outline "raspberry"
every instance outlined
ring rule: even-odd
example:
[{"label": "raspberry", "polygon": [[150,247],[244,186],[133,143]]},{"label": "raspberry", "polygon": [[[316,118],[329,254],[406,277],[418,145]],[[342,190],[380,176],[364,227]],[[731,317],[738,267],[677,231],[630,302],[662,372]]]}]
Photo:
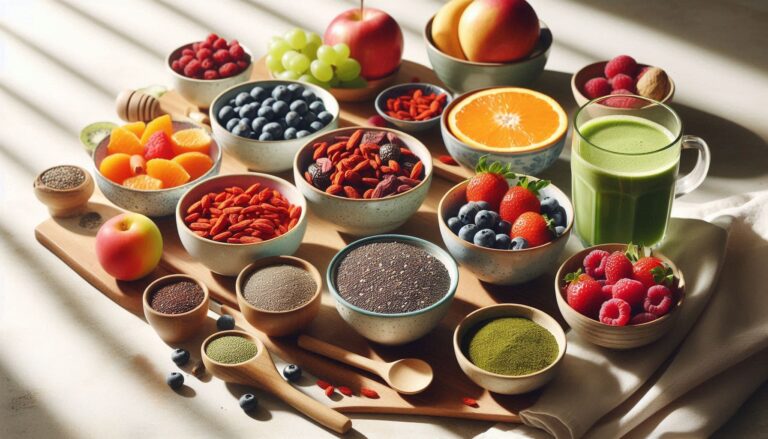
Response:
[{"label": "raspberry", "polygon": [[237,70],[240,71],[244,70],[248,67],[249,63],[248,61],[244,60],[239,60],[236,62],[239,69]]},{"label": "raspberry", "polygon": [[182,73],[183,71],[183,69],[180,64],[179,60],[174,60],[171,64],[171,68],[176,72],[178,73]]},{"label": "raspberry", "polygon": [[203,79],[209,80],[218,79],[219,79],[219,75],[217,71],[214,69],[210,69],[212,70],[206,70],[203,74]]},{"label": "raspberry", "polygon": [[631,313],[631,308],[628,303],[623,300],[614,298],[604,302],[600,308],[599,317],[599,321],[602,323],[613,326],[624,326],[629,322]]},{"label": "raspberry", "polygon": [[195,51],[190,48],[186,48],[182,50],[182,56],[186,55],[195,56]]},{"label": "raspberry", "polygon": [[220,77],[225,78],[233,75],[237,73],[238,69],[238,65],[232,62],[229,62],[219,67],[218,72]]},{"label": "raspberry", "polygon": [[[644,101],[636,98],[625,96],[619,96],[617,97],[610,97],[601,102],[604,105],[613,107],[618,108],[642,108],[644,105]],[[611,94],[633,94],[626,90],[616,90]]]},{"label": "raspberry", "polygon": [[602,289],[599,283],[591,278],[583,279],[579,278],[575,283],[571,283],[567,289],[567,295],[566,293],[567,302],[574,310],[588,317],[593,318],[597,316],[601,305],[606,298],[603,294]]},{"label": "raspberry", "polygon": [[593,250],[584,258],[583,265],[587,274],[595,278],[604,276],[604,273],[606,260],[609,255],[608,251],[600,250]]},{"label": "raspberry", "polygon": [[219,49],[227,49],[228,47],[227,41],[223,38],[219,38],[214,42],[213,43],[213,48],[218,50]]},{"label": "raspberry", "polygon": [[611,86],[605,78],[601,77],[597,77],[589,80],[585,83],[584,87],[585,95],[590,99],[594,99],[600,97],[605,96],[609,94],[611,90]]},{"label": "raspberry", "polygon": [[651,313],[645,312],[644,312],[636,314],[630,321],[629,324],[641,324],[649,322],[654,320],[657,319],[657,316]]},{"label": "raspberry", "polygon": [[630,95],[634,94],[633,92],[627,89],[623,89],[619,88],[620,89],[615,89],[609,94],[614,95]]},{"label": "raspberry", "polygon": [[232,39],[231,41],[230,39],[229,45],[230,47],[236,45],[240,45],[239,41],[236,39]]},{"label": "raspberry", "polygon": [[633,272],[632,269],[632,263],[625,254],[619,251],[615,251],[606,258],[605,267],[606,284],[614,284],[619,280],[623,278],[631,278]]},{"label": "raspberry", "polygon": [[610,81],[613,90],[626,90],[634,94],[636,89],[634,77],[621,73],[614,76]]},{"label": "raspberry", "polygon": [[626,302],[633,308],[641,308],[646,295],[646,288],[638,281],[631,279],[624,279],[621,279],[614,284],[612,290],[612,297],[624,300]]},{"label": "raspberry", "polygon": [[212,44],[219,39],[219,36],[215,33],[211,33],[207,36],[206,41]]},{"label": "raspberry", "polygon": [[202,61],[212,56],[212,51],[208,49],[200,49],[196,54],[196,58],[201,61]]},{"label": "raspberry", "polygon": [[190,55],[185,55],[178,59],[179,63],[179,65],[183,70],[189,62],[194,59],[194,57]]},{"label": "raspberry", "polygon": [[221,65],[222,65],[230,61],[231,58],[228,50],[224,49],[218,49],[213,55],[213,57],[214,61]]},{"label": "raspberry", "polygon": [[211,43],[207,41],[204,41],[199,44],[199,48],[195,51],[199,51],[201,49],[205,49],[212,50],[213,48],[212,43]]},{"label": "raspberry", "polygon": [[668,313],[672,306],[672,293],[666,286],[660,285],[654,285],[648,289],[647,294],[643,303],[643,307],[647,312],[655,314],[657,316],[662,316]]},{"label": "raspberry", "polygon": [[230,56],[231,56],[233,60],[242,60],[245,55],[244,49],[238,44],[233,44],[229,49]]},{"label": "raspberry", "polygon": [[199,60],[193,58],[184,68],[184,74],[189,77],[196,77],[200,73],[201,69],[201,64]]},{"label": "raspberry", "polygon": [[606,299],[609,299],[613,297],[612,290],[613,292],[613,285],[607,285],[607,284],[602,286],[602,290],[603,294],[606,296]]},{"label": "raspberry", "polygon": [[378,115],[373,115],[375,116],[372,116],[367,119],[367,123],[372,126],[381,127],[386,127],[386,121],[382,116]]},{"label": "raspberry", "polygon": [[605,76],[610,79],[616,75],[622,73],[634,77],[637,70],[637,63],[633,58],[627,55],[619,55],[608,62],[605,67]]},{"label": "raspberry", "polygon": [[196,42],[192,44],[192,49],[195,53],[196,52],[199,50],[201,42]]},{"label": "raspberry", "polygon": [[204,70],[210,70],[215,68],[215,64],[213,60],[209,58],[207,58],[201,61],[201,68]]},{"label": "raspberry", "polygon": [[172,159],[174,156],[173,142],[166,132],[162,131],[158,131],[150,136],[144,148],[144,158],[148,160],[156,158]]}]

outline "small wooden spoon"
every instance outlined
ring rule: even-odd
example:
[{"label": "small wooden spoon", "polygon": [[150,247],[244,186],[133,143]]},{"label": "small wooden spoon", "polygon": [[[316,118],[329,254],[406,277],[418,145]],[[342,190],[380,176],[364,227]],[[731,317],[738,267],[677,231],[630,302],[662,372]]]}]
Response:
[{"label": "small wooden spoon", "polygon": [[[352,424],[349,418],[314,399],[298,390],[288,383],[279,375],[265,346],[258,338],[246,332],[235,330],[217,332],[210,336],[201,345],[201,356],[206,369],[213,375],[227,382],[235,383],[259,387],[271,393],[322,425],[338,433],[345,433],[350,430]],[[210,358],[206,353],[206,348],[209,343],[216,338],[227,335],[243,337],[256,344],[258,350],[256,355],[249,360],[242,363],[228,364],[218,362]]]},{"label": "small wooden spoon", "polygon": [[412,358],[401,359],[393,362],[385,362],[370,359],[348,351],[336,346],[306,335],[300,335],[298,339],[298,345],[307,350],[336,360],[349,365],[372,373],[379,376],[387,382],[391,388],[402,394],[414,394],[422,392],[429,386],[433,379],[433,371],[430,365],[423,360]]}]

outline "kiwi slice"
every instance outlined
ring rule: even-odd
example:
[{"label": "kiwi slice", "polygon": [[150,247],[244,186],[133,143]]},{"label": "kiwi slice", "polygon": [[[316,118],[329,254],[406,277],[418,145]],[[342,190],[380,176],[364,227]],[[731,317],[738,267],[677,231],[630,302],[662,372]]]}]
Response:
[{"label": "kiwi slice", "polygon": [[141,92],[154,97],[158,99],[167,91],[167,87],[160,85],[150,85],[143,88],[137,89],[138,92]]},{"label": "kiwi slice", "polygon": [[95,122],[83,128],[80,133],[80,139],[84,147],[88,153],[92,153],[103,139],[110,135],[111,130],[119,126],[111,122]]}]

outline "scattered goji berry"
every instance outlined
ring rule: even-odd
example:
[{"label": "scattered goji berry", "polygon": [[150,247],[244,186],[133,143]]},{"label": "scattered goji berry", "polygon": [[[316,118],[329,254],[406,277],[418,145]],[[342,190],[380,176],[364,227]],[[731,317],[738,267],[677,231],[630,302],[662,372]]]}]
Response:
[{"label": "scattered goji berry", "polygon": [[363,387],[360,388],[360,393],[364,396],[368,398],[374,399],[378,399],[380,397],[378,393],[374,390],[369,388]]}]

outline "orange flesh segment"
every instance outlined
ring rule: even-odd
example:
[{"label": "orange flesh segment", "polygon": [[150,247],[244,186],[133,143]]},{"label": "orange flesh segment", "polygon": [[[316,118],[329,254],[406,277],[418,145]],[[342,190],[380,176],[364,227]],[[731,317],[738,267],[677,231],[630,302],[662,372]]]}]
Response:
[{"label": "orange flesh segment", "polygon": [[186,152],[175,157],[171,160],[182,166],[190,176],[190,180],[194,180],[205,174],[213,166],[213,160],[208,155],[198,152]]},{"label": "orange flesh segment", "polygon": [[173,135],[173,126],[172,121],[170,116],[167,114],[156,118],[149,122],[143,132],[141,139],[141,145],[145,145],[154,132],[163,131],[170,137]]},{"label": "orange flesh segment", "polygon": [[189,173],[179,164],[170,160],[164,159],[152,159],[147,162],[147,175],[153,177],[162,181],[164,188],[172,188],[187,183],[190,179]]},{"label": "orange flesh segment", "polygon": [[163,182],[156,178],[144,174],[142,175],[137,175],[129,178],[123,181],[123,186],[135,189],[142,190],[159,190],[163,188]]},{"label": "orange flesh segment", "polygon": [[172,139],[175,146],[175,154],[180,154],[188,152],[197,152],[205,154],[209,154],[209,152],[211,141],[211,137],[207,134],[205,130],[197,128],[192,128],[178,131],[172,135]]},{"label": "orange flesh segment", "polygon": [[139,122],[135,122],[123,125],[123,129],[124,128],[132,132],[140,139],[142,136],[146,126],[145,122],[141,121],[137,121]]},{"label": "orange flesh segment", "polygon": [[130,163],[131,157],[130,155],[123,153],[115,153],[104,158],[99,165],[99,170],[102,175],[113,182],[120,184],[125,180],[133,175]]},{"label": "orange flesh segment", "polygon": [[123,153],[130,155],[137,154],[143,154],[143,147],[138,138],[132,131],[122,127],[116,127],[111,131],[107,148],[108,154]]}]

